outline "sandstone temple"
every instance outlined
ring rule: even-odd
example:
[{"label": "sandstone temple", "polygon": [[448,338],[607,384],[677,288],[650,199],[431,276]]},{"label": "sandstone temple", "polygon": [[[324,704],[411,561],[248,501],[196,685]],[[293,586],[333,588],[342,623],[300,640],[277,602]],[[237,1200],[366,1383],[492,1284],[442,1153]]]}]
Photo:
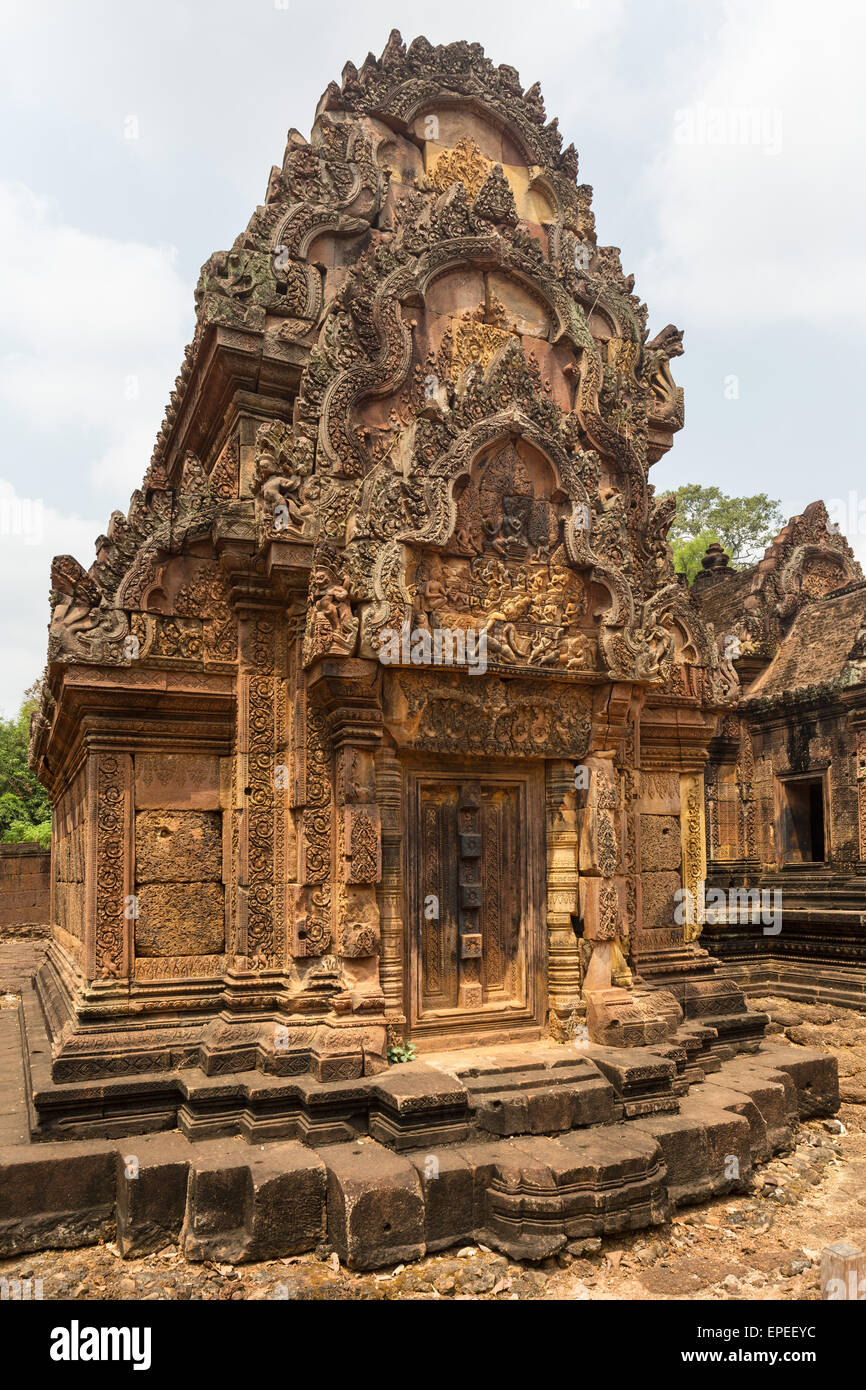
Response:
[{"label": "sandstone temple", "polygon": [[[266,1146],[277,1182],[329,1175],[320,1200],[340,1253],[362,1265],[437,1248],[475,1229],[508,1250],[543,1254],[572,1236],[661,1220],[670,1203],[732,1189],[722,1154],[739,1153],[742,1173],[781,1142],[797,1116],[832,1111],[835,1080],[827,1058],[766,1047],[763,1016],[746,1006],[742,960],[723,966],[703,921],[702,884],[759,879],[777,754],[788,800],[776,810],[790,842],[818,815],[813,787],[831,765],[848,695],[842,690],[815,743],[785,733],[784,691],[801,642],[784,634],[829,603],[864,607],[850,553],[817,516],[797,519],[750,590],[712,554],[693,593],[675,576],[667,537],[674,502],[655,495],[650,473],[684,424],[683,394],[671,373],[683,333],[653,324],[615,247],[598,243],[590,192],[539,93],[473,44],[404,43],[395,32],[380,57],[347,67],[321,98],[309,141],[294,129],[245,231],[204,265],[195,296],[196,324],[149,466],[126,514],[114,512],[88,569],[67,555],[53,561],[48,666],[31,756],[53,799],[52,946],[24,1008],[33,1137],[41,1141],[171,1133],[187,1146],[186,1251],[222,1251],[209,1220],[201,1142],[239,1135]],[[363,1182],[397,1216],[357,1226],[351,1186]],[[848,860],[866,854],[849,791]],[[748,614],[737,662],[723,641]],[[763,750],[751,765],[749,731],[760,726]],[[125,1246],[139,1228],[124,1197]],[[267,1248],[252,1217],[247,1250]],[[820,597],[846,583],[860,599]]]}]

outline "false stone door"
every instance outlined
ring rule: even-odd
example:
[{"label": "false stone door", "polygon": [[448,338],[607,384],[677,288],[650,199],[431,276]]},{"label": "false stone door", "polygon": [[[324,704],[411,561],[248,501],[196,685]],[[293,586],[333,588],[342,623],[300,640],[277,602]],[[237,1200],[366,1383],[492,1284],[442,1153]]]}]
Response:
[{"label": "false stone door", "polygon": [[452,770],[423,770],[410,775],[409,855],[409,1020],[412,1040],[421,1048],[501,1041],[539,1031],[543,1015],[544,834],[543,769],[483,773],[471,767]]}]

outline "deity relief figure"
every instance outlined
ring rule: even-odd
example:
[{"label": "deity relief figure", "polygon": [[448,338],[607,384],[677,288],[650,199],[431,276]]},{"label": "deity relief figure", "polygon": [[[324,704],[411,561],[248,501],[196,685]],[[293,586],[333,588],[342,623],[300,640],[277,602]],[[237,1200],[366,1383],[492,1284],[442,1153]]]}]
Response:
[{"label": "deity relief figure", "polygon": [[306,666],[322,655],[352,655],[356,646],[360,621],[353,615],[349,588],[336,560],[336,555],[322,547],[322,552],[315,560],[310,582],[310,595],[307,628],[304,647],[304,659]]},{"label": "deity relief figure", "polygon": [[526,531],[528,514],[531,509],[531,500],[525,497],[505,496],[502,500],[502,515],[496,520],[484,520],[484,528],[492,548],[501,554],[520,559],[529,555],[530,543]]},{"label": "deity relief figure", "polygon": [[276,532],[290,532],[307,537],[315,529],[315,512],[310,499],[305,496],[305,489],[312,464],[306,440],[296,445],[289,427],[280,420],[259,427],[256,437],[256,487],[263,511],[267,528]]},{"label": "deity relief figure", "polygon": [[579,631],[565,638],[560,649],[560,660],[567,670],[593,670],[596,666],[596,644],[585,633]]},{"label": "deity relief figure", "polygon": [[301,534],[306,534],[311,529],[314,515],[313,509],[303,498],[303,486],[305,481],[300,474],[294,473],[287,476],[276,475],[269,478],[262,486],[260,495],[267,513],[271,516],[274,529],[280,531],[294,529]]}]

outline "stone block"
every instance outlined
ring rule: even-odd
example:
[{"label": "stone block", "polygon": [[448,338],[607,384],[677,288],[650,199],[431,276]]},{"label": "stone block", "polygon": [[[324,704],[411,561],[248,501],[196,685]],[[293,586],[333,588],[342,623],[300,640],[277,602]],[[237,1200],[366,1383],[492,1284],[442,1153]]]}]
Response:
[{"label": "stone block", "polygon": [[801,1119],[834,1115],[838,1109],[840,1102],[839,1093],[838,1062],[834,1056],[804,1048],[783,1046],[775,1048],[763,1046],[754,1059],[756,1063],[763,1063],[789,1075],[795,1085],[797,1108]]},{"label": "stone block", "polygon": [[425,1221],[425,1241],[428,1254],[471,1239],[474,1231],[474,1194],[473,1171],[466,1159],[453,1148],[445,1148],[412,1154],[409,1159],[417,1171],[423,1194]]},{"label": "stone block", "polygon": [[21,1145],[0,1149],[0,1257],[5,1258],[48,1248],[61,1249],[90,1245],[112,1238],[115,1221],[115,1150],[111,1147],[85,1142],[71,1142],[44,1156]]},{"label": "stone block", "polygon": [[222,831],[221,814],[211,811],[171,811],[148,810],[137,812],[135,825],[135,863],[137,883],[221,881],[222,877]]},{"label": "stone block", "polygon": [[669,926],[674,924],[677,904],[676,894],[681,885],[680,873],[669,870],[655,870],[641,873],[643,921],[644,927]]},{"label": "stone block", "polygon": [[141,885],[138,890],[138,917],[135,923],[135,951],[137,956],[154,957],[217,954],[223,952],[225,940],[224,890],[221,883],[153,883]]},{"label": "stone block", "polygon": [[248,1150],[239,1142],[200,1145],[190,1168],[185,1215],[180,1240],[182,1253],[189,1261],[216,1260],[232,1263],[241,1261],[248,1245],[250,1178],[248,1163]]},{"label": "stone block", "polygon": [[486,1220],[482,1238],[514,1258],[543,1259],[561,1249],[569,1239],[623,1231],[662,1222],[670,1209],[664,1185],[665,1167],[660,1147],[652,1137],[623,1124],[569,1132],[555,1141],[543,1138],[512,1142],[507,1153],[497,1144],[495,1171],[487,1189]]},{"label": "stone block", "polygon": [[727,1110],[743,1117],[749,1125],[750,1137],[749,1142],[752,1159],[756,1162],[766,1162],[773,1154],[768,1134],[767,1124],[759,1107],[751,1096],[744,1091],[735,1089],[727,1084],[725,1068],[721,1072],[710,1077],[698,1088],[694,1088],[694,1092],[717,1108]]},{"label": "stone block", "polygon": [[136,810],[219,810],[220,778],[219,759],[214,756],[170,753],[150,754],[139,753],[134,758],[134,781]]},{"label": "stone block", "polygon": [[254,1150],[239,1142],[199,1146],[191,1166],[185,1217],[180,1239],[184,1257],[191,1261],[214,1260],[237,1263],[280,1258],[307,1252],[325,1239],[326,1168],[319,1157],[303,1145],[292,1141]]},{"label": "stone block", "polygon": [[337,1145],[322,1150],[322,1156],[328,1171],[328,1237],[344,1264],[356,1269],[371,1269],[422,1257],[425,1251],[424,1205],[419,1175],[413,1164],[374,1142]]},{"label": "stone block", "polygon": [[191,1147],[181,1136],[174,1134],[160,1134],[152,1136],[134,1136],[124,1141],[118,1156],[117,1183],[117,1245],[124,1258],[138,1257],[155,1252],[178,1240],[185,1215]]},{"label": "stone block", "polygon": [[249,1163],[251,1186],[250,1241],[244,1259],[258,1261],[297,1255],[313,1249],[325,1239],[327,1180],[325,1164],[318,1155],[300,1143],[267,1144],[262,1151],[254,1151]]},{"label": "stone block", "polygon": [[672,870],[679,873],[682,859],[681,833],[679,817],[653,814],[641,814],[640,819],[640,858],[642,871],[657,871]]},{"label": "stone block", "polygon": [[643,991],[612,989],[587,992],[587,1022],[590,1038],[594,1044],[606,1047],[636,1047],[661,1043],[670,1038],[682,1020],[682,1012],[674,996],[666,990]]}]

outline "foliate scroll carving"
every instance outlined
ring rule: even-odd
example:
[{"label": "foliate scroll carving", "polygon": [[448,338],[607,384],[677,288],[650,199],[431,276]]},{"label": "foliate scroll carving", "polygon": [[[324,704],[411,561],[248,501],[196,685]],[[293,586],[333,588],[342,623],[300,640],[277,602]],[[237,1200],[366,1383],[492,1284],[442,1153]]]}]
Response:
[{"label": "foliate scroll carving", "polygon": [[737,785],[741,852],[746,858],[755,859],[758,853],[757,841],[756,816],[755,762],[752,740],[748,727],[744,725],[741,730],[741,753],[737,768]]},{"label": "foliate scroll carving", "polygon": [[209,477],[209,484],[212,495],[222,500],[229,500],[237,497],[239,489],[239,450],[237,436],[231,438],[222,451]]},{"label": "foliate scroll carving", "polygon": [[122,597],[127,605],[149,606],[155,591],[165,595],[169,590],[171,613],[135,611],[130,614],[130,634],[136,644],[129,657],[140,662],[152,658],[210,663],[236,662],[238,642],[237,622],[230,606],[226,576],[214,561],[194,559],[176,561],[164,556],[146,586],[143,582],[134,593],[125,583]]},{"label": "foliate scroll carving", "polygon": [[452,340],[451,373],[455,380],[459,379],[467,369],[475,365],[485,368],[491,363],[497,353],[504,345],[510,336],[507,331],[492,324],[481,322],[468,314],[455,324]]},{"label": "foliate scroll carving", "polygon": [[580,899],[584,938],[591,953],[587,966],[587,988],[597,989],[609,987],[613,968],[620,983],[630,985],[631,977],[626,962],[628,950],[627,892],[621,859],[622,815],[613,750],[591,755],[585,763],[589,784],[579,797],[582,802],[579,859],[581,870]]},{"label": "foliate scroll carving", "polygon": [[580,985],[580,955],[574,925],[579,909],[578,837],[574,764],[569,762],[548,762],[546,772],[548,972],[552,1031],[557,1035],[572,1016],[579,1001]]},{"label": "foliate scroll carving", "polygon": [[377,808],[373,806],[361,806],[346,807],[346,838],[347,876],[349,882],[374,884],[378,882],[381,875],[380,833]]},{"label": "foliate scroll carving", "polygon": [[131,891],[130,855],[131,837],[131,759],[126,754],[106,754],[95,755],[90,765],[88,795],[96,815],[94,846],[95,861],[88,876],[94,892],[93,939],[93,958],[97,979],[115,979],[126,973],[130,956],[128,941],[130,926],[126,911],[127,898]]},{"label": "foliate scroll carving", "polygon": [[860,728],[857,732],[856,769],[859,821],[859,859],[866,861],[866,729]]},{"label": "foliate scroll carving", "polygon": [[684,932],[686,941],[696,940],[700,935],[705,918],[704,891],[707,867],[704,780],[702,773],[686,773],[681,776],[681,811],[680,816],[682,851],[682,886],[685,891],[685,902],[693,909],[686,912]]},{"label": "foliate scroll carving", "polygon": [[297,957],[327,955],[332,945],[331,845],[333,800],[332,783],[332,752],[325,714],[304,698],[300,712],[303,732],[303,774],[300,792],[299,843],[300,885],[295,895],[293,942],[293,954]]},{"label": "foliate scroll carving", "polygon": [[277,719],[280,697],[280,683],[275,673],[277,638],[274,621],[266,619],[255,620],[253,631],[253,671],[245,678],[249,781],[245,818],[248,869],[246,954],[255,968],[273,967],[281,964],[282,946],[279,933],[275,865],[280,862],[281,841],[284,833],[282,798],[277,795],[275,770],[282,757]]},{"label": "foliate scroll carving", "polygon": [[474,200],[492,167],[491,162],[484,158],[476,143],[472,139],[462,138],[454,148],[441,154],[434,165],[431,175],[431,185],[438,193],[444,193],[456,182],[462,182],[470,198]]},{"label": "foliate scroll carving", "polygon": [[378,954],[380,943],[380,923],[376,889],[382,875],[382,858],[380,812],[375,800],[374,754],[369,748],[345,744],[337,752],[336,765],[338,851],[338,951],[343,958],[369,957]]}]

